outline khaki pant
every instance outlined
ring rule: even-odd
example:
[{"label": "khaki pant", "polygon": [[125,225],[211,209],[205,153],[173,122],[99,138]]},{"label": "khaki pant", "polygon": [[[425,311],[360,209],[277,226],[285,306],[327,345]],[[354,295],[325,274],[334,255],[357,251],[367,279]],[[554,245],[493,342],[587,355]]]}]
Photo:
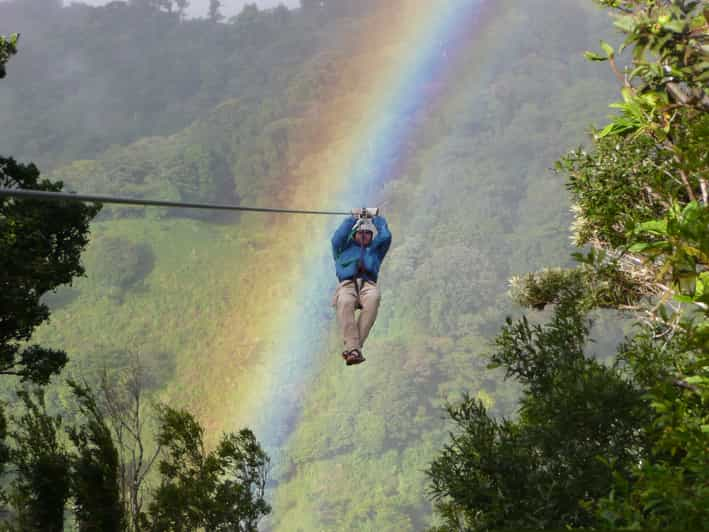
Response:
[{"label": "khaki pant", "polygon": [[[347,352],[353,349],[361,349],[376,319],[380,301],[380,293],[376,283],[359,281],[360,285],[359,298],[357,294],[356,287],[353,281],[349,280],[338,284],[333,301],[344,339],[344,347]],[[354,316],[357,308],[361,309],[358,316]]]}]

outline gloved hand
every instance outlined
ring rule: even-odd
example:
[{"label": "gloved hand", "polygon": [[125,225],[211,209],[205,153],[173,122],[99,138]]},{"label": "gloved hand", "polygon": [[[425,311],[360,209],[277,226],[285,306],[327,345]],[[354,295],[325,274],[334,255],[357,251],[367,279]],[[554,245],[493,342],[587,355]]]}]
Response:
[{"label": "gloved hand", "polygon": [[372,221],[372,219],[368,217],[362,217],[356,221],[353,227],[353,232],[364,231],[369,231],[374,235],[377,231],[376,227]]},{"label": "gloved hand", "polygon": [[351,210],[351,212],[353,217],[358,219],[363,218],[372,218],[378,216],[379,212],[379,208],[355,208]]}]

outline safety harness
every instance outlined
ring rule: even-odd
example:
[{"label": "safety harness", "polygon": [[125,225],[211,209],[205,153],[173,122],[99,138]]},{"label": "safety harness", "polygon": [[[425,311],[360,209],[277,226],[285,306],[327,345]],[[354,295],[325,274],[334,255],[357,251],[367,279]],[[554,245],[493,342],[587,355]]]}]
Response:
[{"label": "safety harness", "polygon": [[364,258],[365,246],[360,243],[360,255],[357,266],[357,270],[354,276],[350,280],[354,283],[356,296],[356,308],[362,308],[360,301],[360,292],[366,281],[376,284],[377,280],[376,276],[371,275],[364,267]]}]

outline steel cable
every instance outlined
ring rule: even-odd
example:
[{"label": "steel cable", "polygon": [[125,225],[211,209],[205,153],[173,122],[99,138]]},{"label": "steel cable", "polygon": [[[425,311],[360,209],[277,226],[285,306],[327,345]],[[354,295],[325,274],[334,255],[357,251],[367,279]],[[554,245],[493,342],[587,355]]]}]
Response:
[{"label": "steel cable", "polygon": [[148,206],[178,207],[182,208],[195,209],[221,210],[274,213],[320,215],[351,215],[351,212],[307,210],[249,207],[236,205],[156,200],[145,200],[136,198],[116,197],[111,196],[79,194],[34,190],[0,188],[0,197],[11,197],[23,199],[62,200],[86,202]]}]

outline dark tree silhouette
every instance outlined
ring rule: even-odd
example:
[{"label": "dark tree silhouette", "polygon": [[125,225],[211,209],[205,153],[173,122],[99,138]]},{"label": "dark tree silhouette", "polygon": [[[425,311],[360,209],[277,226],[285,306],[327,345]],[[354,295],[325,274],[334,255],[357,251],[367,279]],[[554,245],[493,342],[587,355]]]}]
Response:
[{"label": "dark tree silhouette", "polygon": [[[49,317],[49,308],[39,301],[43,295],[63,284],[70,283],[74,277],[83,275],[84,270],[80,262],[80,255],[88,241],[89,222],[98,212],[101,207],[85,205],[77,202],[60,202],[36,200],[20,200],[3,197],[0,201],[0,374],[16,375],[27,381],[44,384],[65,365],[67,358],[65,352],[26,344],[34,330]],[[22,165],[9,158],[0,158],[0,187],[61,191],[62,183],[39,179],[39,172],[33,164]]]},{"label": "dark tree silhouette", "polygon": [[125,522],[124,513],[120,495],[120,475],[118,450],[114,444],[110,430],[93,394],[88,386],[69,381],[70,386],[79,404],[80,412],[86,420],[85,424],[69,429],[69,436],[77,451],[77,455],[72,458],[72,493],[75,500],[74,509],[80,532],[118,532],[124,530]]},{"label": "dark tree silhouette", "polygon": [[220,0],[210,0],[208,12],[208,19],[214,22],[218,22],[224,18],[220,11],[221,6],[222,4]]},{"label": "dark tree silhouette", "polygon": [[16,512],[16,518],[19,529],[28,532],[59,532],[63,530],[64,512],[65,505],[70,496],[70,457],[62,443],[59,433],[62,423],[61,418],[47,413],[43,390],[39,389],[32,393],[25,391],[17,392],[25,408],[25,413],[19,417],[13,417],[13,429],[10,434],[14,443],[11,453],[11,459],[16,469],[17,476],[12,483],[10,498]]}]

